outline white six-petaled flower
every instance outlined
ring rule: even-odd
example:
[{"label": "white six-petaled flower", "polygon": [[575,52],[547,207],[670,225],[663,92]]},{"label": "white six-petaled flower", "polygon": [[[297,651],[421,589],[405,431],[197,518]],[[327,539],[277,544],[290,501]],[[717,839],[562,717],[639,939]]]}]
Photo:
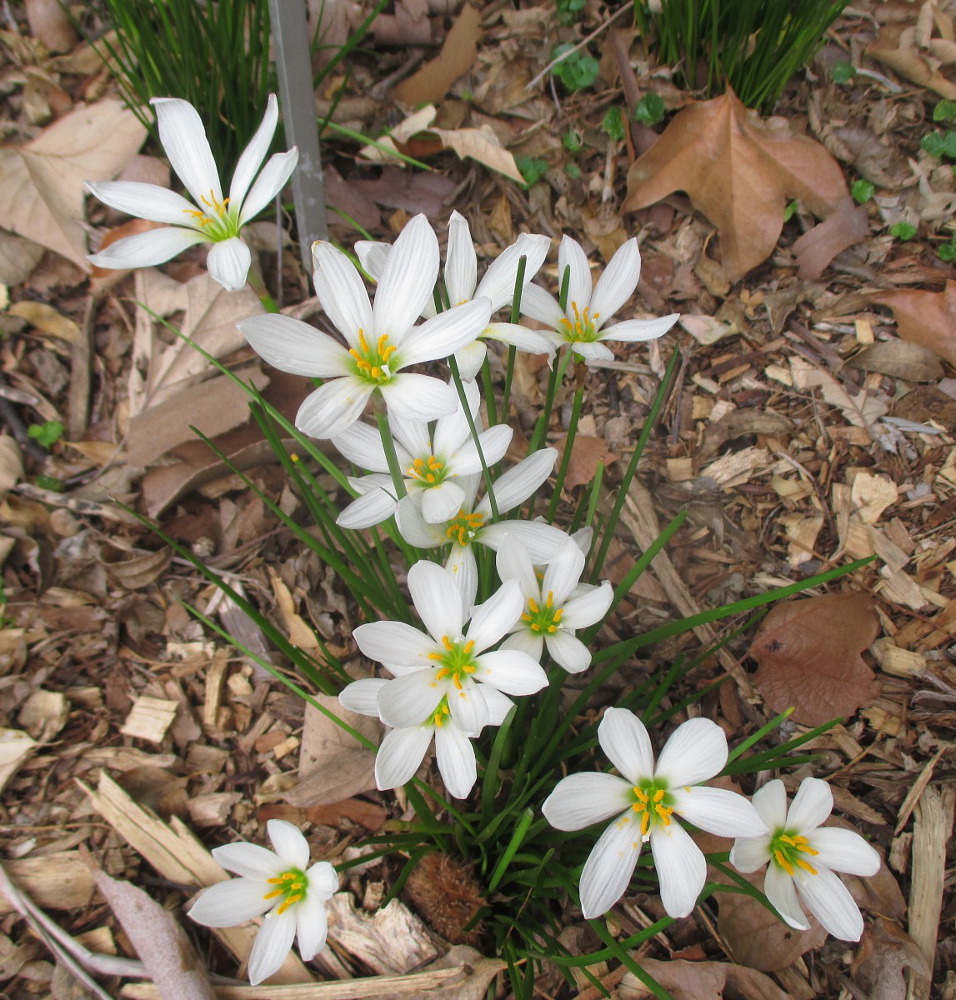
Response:
[{"label": "white six-petaled flower", "polygon": [[641,260],[636,238],[629,239],[616,251],[597,283],[593,285],[588,258],[579,244],[569,236],[564,236],[559,249],[558,272],[561,281],[567,268],[569,275],[566,309],[562,310],[554,298],[538,286],[530,285],[524,290],[521,309],[524,314],[545,324],[555,345],[569,344],[572,351],[588,360],[611,360],[614,354],[601,342],[606,341],[636,342],[656,339],[668,331],[678,319],[678,313],[651,320],[631,319],[605,326],[608,321],[627,301],[634,292],[640,276]]},{"label": "white six-petaled flower", "polygon": [[221,865],[240,877],[208,887],[197,898],[188,912],[193,920],[207,927],[232,927],[264,914],[264,922],[256,937],[249,959],[248,974],[253,986],[277,972],[296,938],[301,958],[307,962],[325,946],[327,932],[325,903],[339,888],[338,874],[330,863],[321,861],[309,866],[309,845],[301,832],[288,821],[273,819],[266,826],[274,851],[249,843],[236,843],[215,848],[212,854]]},{"label": "white six-petaled flower", "polygon": [[804,778],[788,810],[785,786],[779,779],[771,780],[753,796],[753,804],[770,832],[756,839],[737,839],[730,855],[731,862],[741,873],[752,873],[769,863],[763,888],[767,898],[789,926],[803,930],[809,927],[800,904],[801,900],[829,933],[840,940],[859,941],[864,927],[862,916],[849,891],[834,872],[865,876],[874,875],[880,867],[880,856],[860,835],[851,830],[820,826],[832,812],[833,798],[829,785],[820,779]]},{"label": "white six-petaled flower", "polygon": [[347,346],[304,322],[280,315],[263,314],[241,321],[238,326],[256,352],[268,362],[283,371],[328,380],[305,399],[296,416],[296,428],[315,438],[331,438],[341,433],[358,420],[374,392],[380,395],[389,412],[410,420],[429,421],[456,410],[457,392],[442,380],[427,375],[401,371],[407,367],[446,357],[475,338],[489,321],[490,301],[481,297],[414,326],[436,281],[439,260],[438,239],[422,214],[409,221],[391,249],[372,306],[362,278],[348,257],[330,243],[318,241],[313,246],[314,284],[325,313],[346,342]]},{"label": "white six-petaled flower", "polygon": [[483,604],[467,608],[450,572],[435,564],[421,560],[408,571],[408,586],[415,608],[425,625],[426,633],[403,622],[380,621],[361,625],[352,634],[364,655],[383,664],[393,676],[377,693],[378,714],[386,724],[397,729],[417,728],[447,704],[448,715],[465,735],[476,735],[499,713],[500,694],[521,696],[535,693],[548,682],[541,665],[524,652],[513,650],[491,650],[518,619],[523,604],[516,582],[508,581]]},{"label": "white six-petaled flower", "polygon": [[700,717],[680,724],[668,740],[655,764],[649,736],[644,724],[629,710],[608,708],[598,728],[598,742],[621,776],[598,772],[572,774],[560,781],[541,809],[551,825],[561,830],[577,830],[616,816],[601,835],[585,863],[579,886],[584,918],[595,918],[610,908],[626,891],[644,843],[650,842],[664,910],[674,918],[690,914],[706,881],[706,859],[687,831],[673,818],[677,815],[705,831],[724,837],[759,836],[767,829],[751,802],[734,792],[698,784],[718,774],[727,762],[728,750],[726,737],[718,725]]},{"label": "white six-petaled flower", "polygon": [[521,649],[540,660],[544,646],[555,661],[568,672],[577,673],[586,669],[591,661],[591,652],[575,635],[575,630],[593,625],[607,613],[613,598],[613,589],[607,580],[599,586],[581,585],[579,581],[585,565],[585,554],[575,541],[569,538],[549,561],[542,577],[538,576],[531,558],[522,544],[517,540],[501,547],[497,553],[497,565],[500,579],[517,579],[526,603],[521,618],[503,644],[503,648]]},{"label": "white six-petaled flower", "polygon": [[[477,275],[478,261],[468,222],[459,212],[453,211],[448,224],[448,241],[443,279],[449,304],[453,307],[479,297],[490,299],[492,314],[512,302],[516,285],[520,258],[524,257],[526,262],[522,288],[527,288],[545,260],[551,241],[547,236],[523,233],[491,263],[479,282]],[[546,336],[521,325],[508,322],[491,322],[481,331],[477,339],[456,351],[455,356],[462,378],[472,379],[477,375],[486,354],[485,338],[495,339],[525,352],[553,356],[554,348]],[[364,269],[377,281],[381,278],[391,249],[388,244],[360,240],[354,247]],[[423,306],[423,315],[430,317],[437,313],[433,296]]]},{"label": "white six-petaled flower", "polygon": [[224,199],[219,174],[199,114],[188,102],[175,98],[153,98],[160,138],[171,165],[192,198],[192,203],[170,190],[151,184],[121,181],[88,184],[90,191],[102,202],[128,214],[167,225],[161,228],[121,239],[88,258],[98,266],[106,268],[139,268],[163,263],[190,246],[203,242],[212,244],[206,261],[210,276],[228,290],[235,291],[245,286],[252,255],[240,235],[242,227],[267,206],[286,183],[297,163],[297,148],[273,155],[263,169],[259,169],[271,143],[278,120],[278,108],[275,96],[270,94],[264,119],[243,153],[234,172],[228,197]]},{"label": "white six-petaled flower", "polygon": [[[431,435],[427,424],[390,415],[388,419],[407,492],[420,494],[422,515],[429,524],[452,518],[466,500],[460,479],[480,473],[482,455],[487,467],[499,462],[504,456],[512,437],[513,430],[503,423],[479,432],[477,445],[472,435],[460,398],[455,412],[439,418]],[[361,495],[341,512],[336,522],[345,528],[359,529],[380,523],[394,513],[398,503],[379,429],[357,422],[332,441],[344,456],[359,467],[370,470],[371,475],[350,479]],[[468,406],[477,429],[480,425],[480,394],[474,382],[464,382],[463,387]]]}]

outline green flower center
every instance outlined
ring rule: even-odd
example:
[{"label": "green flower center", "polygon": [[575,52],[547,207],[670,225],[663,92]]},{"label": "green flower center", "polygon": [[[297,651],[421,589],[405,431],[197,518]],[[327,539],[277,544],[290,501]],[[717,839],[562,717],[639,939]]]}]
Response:
[{"label": "green flower center", "polygon": [[408,477],[420,483],[423,487],[428,488],[442,484],[447,474],[445,463],[432,454],[425,457],[416,458],[406,472]]},{"label": "green flower center", "polygon": [[549,590],[545,603],[541,605],[533,598],[529,599],[527,605],[528,610],[520,617],[531,631],[540,634],[555,634],[560,627],[560,621],[563,615],[563,608],[554,608],[553,592]]},{"label": "green flower center", "polygon": [[444,696],[430,717],[425,721],[424,725],[431,725],[437,728],[442,728],[448,720],[450,713],[450,708],[447,700],[447,696]]},{"label": "green flower center", "polygon": [[192,216],[195,225],[199,226],[211,241],[218,242],[226,240],[238,235],[239,230],[237,215],[229,210],[229,198],[219,201],[211,190],[208,198],[202,195],[201,200],[206,209],[192,209],[184,210],[185,214]]},{"label": "green flower center", "polygon": [[664,784],[659,780],[648,780],[631,788],[634,799],[631,809],[640,816],[642,838],[646,840],[653,825],[669,826],[674,808],[670,804],[673,800]]},{"label": "green flower center", "polygon": [[780,830],[771,838],[770,851],[772,857],[776,862],[788,875],[793,876],[797,867],[813,875],[817,874],[817,870],[800,855],[816,856],[819,852],[810,847],[807,838],[792,831]]},{"label": "green flower center", "polygon": [[[450,679],[460,692],[463,687],[462,680],[466,679],[477,671],[478,667],[472,655],[475,645],[473,640],[463,641],[453,641],[446,635],[442,637],[443,652],[437,651],[429,654],[429,659],[440,665],[436,673],[434,682]],[[441,702],[436,712],[441,710]]]},{"label": "green flower center", "polygon": [[267,880],[270,885],[277,886],[262,897],[267,900],[282,898],[275,912],[281,914],[291,906],[300,902],[305,898],[308,887],[308,879],[304,872],[295,868],[291,868],[277,876]]},{"label": "green flower center", "polygon": [[359,349],[349,349],[349,353],[354,359],[355,371],[357,375],[378,386],[384,385],[392,381],[393,375],[389,367],[389,360],[397,349],[397,345],[391,344],[387,334],[380,335],[376,344],[370,346],[362,329],[358,330]]},{"label": "green flower center", "polygon": [[463,546],[470,544],[477,536],[484,523],[483,514],[476,512],[468,513],[462,508],[456,517],[447,523],[445,534],[450,541],[454,541]]},{"label": "green flower center", "polygon": [[599,312],[591,316],[588,307],[581,311],[576,302],[571,301],[570,305],[574,318],[573,322],[569,317],[562,318],[560,322],[564,329],[565,339],[570,342],[595,342],[598,338],[597,322],[600,317]]}]

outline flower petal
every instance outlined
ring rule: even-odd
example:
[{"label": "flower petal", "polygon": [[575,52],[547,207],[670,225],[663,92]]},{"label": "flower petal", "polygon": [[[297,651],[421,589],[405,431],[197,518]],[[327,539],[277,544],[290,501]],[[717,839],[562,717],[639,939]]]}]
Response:
[{"label": "flower petal", "polygon": [[432,739],[433,727],[424,724],[392,730],[386,734],[379,748],[375,763],[375,776],[377,788],[384,790],[400,787],[411,780],[420,766]]},{"label": "flower petal", "polygon": [[629,783],[617,776],[599,772],[585,772],[569,775],[560,781],[542,805],[542,812],[552,827],[564,831],[579,830],[625,812],[629,809],[633,800]]},{"label": "flower petal", "polygon": [[550,557],[567,539],[567,535],[559,529],[542,521],[508,520],[486,525],[481,531],[479,541],[497,552],[502,546],[518,542],[525,547],[534,565],[545,565]]},{"label": "flower petal", "polygon": [[473,676],[477,680],[509,695],[520,696],[534,694],[548,684],[547,675],[539,663],[525,653],[515,649],[500,649],[483,654],[479,659],[479,669]]},{"label": "flower petal", "polygon": [[98,200],[111,207],[126,214],[148,220],[182,227],[199,228],[193,225],[195,206],[177,193],[153,184],[122,181],[88,183],[88,188]]},{"label": "flower petal", "polygon": [[309,890],[305,898],[294,907],[297,946],[303,961],[310,961],[325,946],[328,928],[327,917],[324,900],[313,892],[310,878]]},{"label": "flower petal", "polygon": [[772,906],[789,926],[799,930],[809,930],[809,923],[798,900],[794,880],[777,863],[771,863],[766,874],[764,884],[764,892]]},{"label": "flower petal", "polygon": [[290,150],[273,155],[266,164],[256,180],[243,203],[238,225],[243,226],[256,217],[265,207],[271,203],[286,184],[298,163],[298,151],[295,147]]},{"label": "flower petal", "polygon": [[[349,356],[342,346],[325,333],[302,321],[276,314],[264,313],[239,321],[238,327],[256,353],[275,368],[292,374],[326,378],[343,375],[348,369]],[[387,471],[387,462],[386,469],[380,470],[370,466],[362,466],[377,471]]]},{"label": "flower petal", "polygon": [[730,863],[740,872],[746,874],[754,872],[761,868],[769,862],[771,857],[769,848],[770,840],[767,836],[750,839],[736,839],[730,854]]},{"label": "flower petal", "polygon": [[596,843],[583,868],[580,884],[580,895],[583,914],[587,920],[601,915],[619,900],[627,889],[642,848],[639,824],[633,821],[627,813],[608,826]]},{"label": "flower petal", "polygon": [[482,692],[489,711],[489,725],[500,726],[514,706],[514,702],[504,694],[491,686],[485,685]]},{"label": "flower petal", "polygon": [[378,701],[378,693],[389,680],[382,678],[363,678],[348,684],[340,693],[338,697],[340,704],[348,710],[372,717],[379,718]]},{"label": "flower petal", "polygon": [[383,242],[362,240],[354,243],[354,250],[362,267],[375,282],[379,280],[384,270],[388,254],[391,249],[391,245]]},{"label": "flower petal", "polygon": [[440,258],[437,237],[424,215],[418,214],[408,222],[392,246],[387,257],[384,270],[379,280],[373,310],[376,336],[387,335],[395,342],[399,342],[421,314],[426,303],[432,296],[438,273]]},{"label": "flower petal", "polygon": [[292,946],[297,928],[296,916],[291,908],[280,914],[276,909],[266,916],[262,927],[257,935],[249,958],[248,973],[251,985],[257,985],[277,972],[282,965]]},{"label": "flower petal", "polygon": [[173,98],[152,98],[150,102],[156,110],[158,134],[166,156],[175,172],[191,195],[196,205],[201,206],[211,200],[217,204],[223,201],[217,167],[210,148],[200,116],[194,107],[184,100]]},{"label": "flower petal", "polygon": [[565,317],[556,299],[539,286],[529,283],[523,290],[521,308],[521,314],[542,323],[543,323],[553,330],[559,329],[562,321]]},{"label": "flower petal", "polygon": [[396,519],[399,531],[405,541],[417,548],[431,548],[448,543],[444,525],[430,524],[423,519],[418,498],[414,495],[409,495],[399,501],[396,513]]},{"label": "flower petal", "polygon": [[464,502],[464,493],[458,484],[450,479],[438,485],[422,490],[421,511],[426,522],[434,524],[443,524],[454,517]]},{"label": "flower petal", "polygon": [[397,502],[394,496],[384,488],[373,488],[353,501],[342,510],[336,519],[336,523],[341,527],[354,530],[359,530],[379,524],[386,520],[396,512]]},{"label": "flower petal", "polygon": [[499,641],[515,624],[519,619],[524,606],[524,601],[517,581],[507,579],[498,590],[486,601],[473,609],[466,637],[469,641],[474,642],[474,654],[479,654]]},{"label": "flower petal", "polygon": [[212,242],[207,258],[207,269],[210,276],[228,291],[238,291],[245,286],[251,262],[251,250],[240,237],[236,236],[225,240]]},{"label": "flower petal", "polygon": [[[490,303],[488,299],[478,298],[456,306],[439,314],[407,332],[397,356],[402,368],[429,361],[443,359],[476,339],[487,325],[490,317]],[[376,303],[381,295],[376,296]]]},{"label": "flower petal", "polygon": [[665,910],[671,917],[680,918],[688,915],[693,909],[706,881],[706,861],[702,852],[687,832],[675,821],[666,826],[654,826],[649,837],[660,887],[661,900]]},{"label": "flower petal", "polygon": [[391,679],[379,692],[379,707],[381,719],[388,725],[399,729],[415,727],[420,729],[423,722],[433,714],[445,693],[445,686],[438,683],[434,679],[436,671],[429,669],[423,669]]},{"label": "flower petal", "polygon": [[761,818],[771,831],[783,829],[786,823],[787,813],[787,800],[785,787],[781,779],[772,779],[754,793],[752,800],[753,804]]},{"label": "flower petal", "polygon": [[437,644],[441,644],[444,637],[449,637],[454,643],[462,633],[465,611],[460,595],[444,567],[422,559],[408,570],[408,585],[414,606],[429,633]]},{"label": "flower petal", "polygon": [[489,324],[482,333],[482,337],[496,340],[526,353],[538,355],[544,354],[548,356],[549,364],[555,353],[555,346],[552,340],[542,333],[517,324],[498,322]]},{"label": "flower petal", "polygon": [[216,884],[204,890],[188,910],[189,917],[205,927],[232,927],[246,922],[266,912],[274,903],[264,898],[271,888],[266,881],[246,878],[238,878]]},{"label": "flower petal", "polygon": [[[538,490],[547,479],[553,469],[557,454],[556,448],[545,448],[535,452],[507,471],[493,483],[493,490],[499,513],[503,515],[519,506]],[[486,499],[481,506],[487,505],[490,514],[490,505]]]},{"label": "flower petal", "polygon": [[671,787],[693,785],[712,777],[721,771],[727,761],[728,751],[726,735],[716,723],[704,718],[693,718],[680,725],[670,737],[659,755],[655,775],[665,779]]},{"label": "flower petal", "polygon": [[468,222],[459,212],[453,211],[449,221],[444,273],[444,282],[449,301],[454,306],[472,299],[477,282],[477,258]]},{"label": "flower petal", "polygon": [[[513,435],[513,428],[504,424],[498,424],[480,433],[479,438],[480,451],[485,461],[485,465],[489,467],[500,461],[506,453]],[[481,461],[478,447],[470,437],[459,446],[450,463],[453,475],[460,476],[476,474],[481,471]],[[438,445],[436,439],[436,451],[438,454]]]},{"label": "flower petal", "polygon": [[580,244],[570,236],[564,235],[559,246],[558,265],[558,277],[559,285],[563,285],[565,272],[569,270],[566,316],[571,319],[575,311],[582,312],[589,308],[593,289],[593,282],[588,258]]},{"label": "flower petal", "polygon": [[613,600],[613,589],[609,581],[605,581],[598,586],[590,587],[568,601],[564,606],[564,614],[562,618],[562,625],[569,629],[574,630],[595,624],[603,618],[609,609]]},{"label": "flower petal", "polygon": [[325,241],[316,241],[312,247],[314,269],[313,282],[323,309],[335,327],[346,339],[350,348],[359,348],[358,336],[360,331],[371,338],[374,333],[371,307],[365,285],[354,265],[338,248]]},{"label": "flower petal", "polygon": [[503,251],[488,267],[474,293],[475,297],[484,296],[491,300],[493,312],[505,306],[510,306],[513,301],[520,256],[525,256],[524,287],[532,280],[544,262],[551,244],[551,238],[542,235],[530,234],[521,234],[517,241]]},{"label": "flower petal", "polygon": [[328,381],[308,395],[299,408],[295,423],[297,429],[310,436],[319,439],[331,438],[345,430],[360,418],[372,393],[372,387],[362,380],[350,375]]},{"label": "flower petal", "polygon": [[278,104],[275,94],[269,94],[266,109],[261,123],[240,156],[231,181],[229,195],[230,205],[238,211],[269,149],[278,121]]},{"label": "flower petal", "polygon": [[793,829],[806,836],[823,822],[832,813],[833,803],[833,796],[829,785],[821,779],[813,778],[804,778],[791,803],[787,814],[786,825],[788,829]]},{"label": "flower petal", "polygon": [[590,667],[592,656],[591,652],[585,644],[564,628],[559,628],[556,632],[545,636],[545,641],[549,654],[556,663],[569,673],[579,673]]},{"label": "flower petal", "polygon": [[588,362],[599,361],[609,361],[614,359],[614,353],[600,342],[587,342],[575,341],[571,343],[571,350],[578,354]]},{"label": "flower petal", "polygon": [[522,596],[525,601],[532,599],[541,602],[541,586],[530,557],[522,544],[516,540],[511,544],[504,545],[497,549],[496,562],[499,577],[503,582],[510,579],[516,580]]},{"label": "flower petal", "polygon": [[[343,456],[359,468],[382,474],[389,472],[388,462],[378,428],[365,423],[355,423],[341,434],[333,437],[333,443]],[[400,455],[399,461],[403,462]]]},{"label": "flower petal", "polygon": [[632,785],[654,776],[654,757],[648,732],[642,721],[628,709],[607,708],[598,728],[598,739],[602,750],[621,775]]},{"label": "flower petal", "polygon": [[797,868],[793,877],[799,895],[810,911],[827,931],[837,939],[852,942],[859,941],[864,929],[864,922],[860,911],[849,891],[836,874],[822,865],[817,867],[817,874],[811,874]]},{"label": "flower petal", "polygon": [[435,728],[435,739],[438,768],[445,786],[450,793],[457,798],[466,798],[470,793],[477,779],[477,767],[475,753],[470,739],[454,723]]},{"label": "flower petal", "polygon": [[485,686],[466,679],[460,686],[448,684],[446,690],[452,720],[466,735],[477,735],[490,721],[490,713],[484,694]]},{"label": "flower petal", "polygon": [[546,598],[550,593],[555,607],[562,607],[579,581],[584,568],[585,558],[583,552],[569,537],[567,542],[557,551],[546,568],[541,587],[541,592]]},{"label": "flower petal", "polygon": [[679,318],[679,314],[670,314],[663,317],[648,320],[634,319],[613,324],[602,331],[598,340],[605,341],[632,342],[643,342],[656,339],[668,332]]},{"label": "flower petal", "polygon": [[[854,831],[833,827],[822,827],[813,831],[810,846],[819,853],[817,860],[831,870],[862,876],[873,876],[879,870],[881,862],[879,854],[864,838]],[[810,862],[816,866],[814,859]]]},{"label": "flower petal", "polygon": [[672,803],[676,813],[702,830],[722,837],[743,838],[760,837],[770,833],[751,802],[743,796],[730,790],[698,786],[671,789]]},{"label": "flower petal", "polygon": [[403,372],[394,376],[390,382],[382,386],[380,390],[390,416],[397,416],[409,420],[430,421],[452,412],[457,398],[454,390],[438,378],[421,374]]},{"label": "flower petal", "polygon": [[478,584],[478,571],[476,558],[471,545],[463,546],[453,544],[445,563],[445,567],[451,575],[462,597],[463,603],[466,608],[470,608],[476,599]]},{"label": "flower petal", "polygon": [[308,881],[308,890],[310,895],[314,895],[323,901],[328,899],[339,890],[340,882],[338,873],[331,863],[325,861],[318,861],[305,871]]},{"label": "flower petal", "polygon": [[528,654],[531,658],[540,663],[544,648],[544,640],[540,633],[533,632],[522,623],[520,629],[505,638],[501,645],[500,649],[508,649],[517,650]]},{"label": "flower petal", "polygon": [[129,236],[116,241],[95,254],[88,256],[89,261],[99,267],[111,269],[131,269],[159,265],[190,247],[209,240],[205,234],[194,229],[175,227],[164,227]]},{"label": "flower petal", "polygon": [[267,832],[275,851],[283,866],[304,870],[308,866],[310,850],[307,840],[296,826],[286,820],[272,819],[267,822]]},{"label": "flower petal", "polygon": [[418,629],[404,622],[381,621],[362,624],[353,630],[353,637],[364,655],[379,662],[413,665],[423,668],[433,665],[428,655],[441,648],[435,640]]},{"label": "flower petal", "polygon": [[213,856],[220,865],[228,870],[246,878],[265,880],[278,874],[281,867],[281,862],[275,853],[259,845],[243,842],[219,846],[212,851]]},{"label": "flower petal", "polygon": [[637,285],[641,269],[641,259],[636,238],[631,238],[621,245],[611,258],[594,288],[590,301],[590,309],[591,317],[599,328],[626,303],[633,293]]},{"label": "flower petal", "polygon": [[[435,455],[447,461],[465,444],[471,441],[471,433],[468,419],[466,415],[466,408],[480,432],[481,423],[478,413],[481,400],[479,388],[472,382],[463,382],[462,387],[464,403],[459,395],[456,411],[441,419],[436,425],[433,437]],[[451,379],[448,384],[454,384]],[[462,471],[455,474],[461,475]]]}]

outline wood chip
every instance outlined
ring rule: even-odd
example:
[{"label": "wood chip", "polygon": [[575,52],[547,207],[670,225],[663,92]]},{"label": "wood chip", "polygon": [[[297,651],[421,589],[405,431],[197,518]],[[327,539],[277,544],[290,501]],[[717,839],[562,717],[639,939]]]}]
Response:
[{"label": "wood chip", "polygon": [[177,702],[143,695],[137,698],[120,732],[125,735],[160,744],[174,719],[179,706]]},{"label": "wood chip", "polygon": [[20,730],[0,729],[0,792],[2,790],[37,744],[28,734]]},{"label": "wood chip", "polygon": [[[79,910],[88,905],[92,899],[94,888],[93,877],[88,865],[80,856],[78,851],[64,851],[40,856],[5,861],[4,866],[8,875],[15,885],[27,893],[36,904],[44,909]],[[0,892],[0,914],[11,912],[14,908],[4,895]]]},{"label": "wood chip", "polygon": [[424,924],[406,906],[394,898],[385,908],[370,914],[357,910],[350,893],[338,893],[328,902],[330,933],[340,945],[374,971],[381,974],[410,971],[437,957],[438,953]]}]

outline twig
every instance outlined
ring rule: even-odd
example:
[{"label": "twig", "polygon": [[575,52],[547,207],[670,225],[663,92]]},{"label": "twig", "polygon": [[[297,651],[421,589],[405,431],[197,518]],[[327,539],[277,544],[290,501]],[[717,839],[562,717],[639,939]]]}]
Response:
[{"label": "twig", "polygon": [[19,414],[9,398],[9,393],[15,391],[10,389],[4,375],[0,372],[0,385],[5,391],[0,394],[0,418],[9,428],[12,435],[21,447],[25,451],[36,461],[41,464],[46,461],[47,453],[36,441],[28,436],[27,429]]}]

